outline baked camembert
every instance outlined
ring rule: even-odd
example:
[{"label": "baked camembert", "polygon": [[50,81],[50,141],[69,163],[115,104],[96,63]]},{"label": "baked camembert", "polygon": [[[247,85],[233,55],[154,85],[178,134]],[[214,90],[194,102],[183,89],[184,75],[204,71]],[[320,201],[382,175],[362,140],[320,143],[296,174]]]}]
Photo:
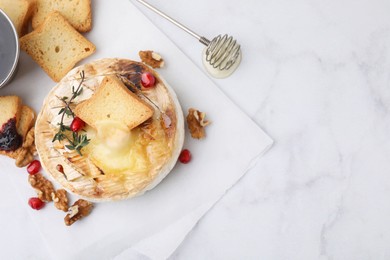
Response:
[{"label": "baked camembert", "polygon": [[[173,91],[156,72],[141,63],[120,59],[103,59],[73,69],[47,96],[36,123],[36,144],[44,169],[67,190],[87,199],[97,201],[126,199],[141,194],[157,185],[173,168],[183,145],[184,133],[183,115],[178,101]],[[156,82],[152,88],[144,88],[141,83],[141,76],[145,73],[152,73]],[[69,127],[76,116],[87,124],[77,133],[72,132]],[[66,126],[62,138],[56,138],[61,125]],[[73,96],[75,89],[81,82],[82,91]],[[63,116],[66,101],[70,112]]]}]

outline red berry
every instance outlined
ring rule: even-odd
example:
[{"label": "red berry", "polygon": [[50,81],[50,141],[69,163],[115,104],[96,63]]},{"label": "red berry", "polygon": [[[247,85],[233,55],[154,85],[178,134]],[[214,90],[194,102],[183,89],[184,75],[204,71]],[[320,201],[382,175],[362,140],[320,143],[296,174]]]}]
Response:
[{"label": "red berry", "polygon": [[149,72],[144,72],[143,74],[142,72],[141,78],[141,82],[142,86],[146,88],[150,88],[154,86],[155,84],[155,78],[153,74]]},{"label": "red berry", "polygon": [[32,161],[27,167],[27,172],[32,175],[36,174],[37,173],[38,173],[41,168],[41,164],[40,161],[36,160]]},{"label": "red berry", "polygon": [[33,197],[29,199],[28,203],[32,209],[39,210],[43,208],[45,204],[42,200],[36,197]]},{"label": "red berry", "polygon": [[64,174],[64,170],[62,165],[60,164],[59,163],[56,167],[56,168],[60,173]]},{"label": "red berry", "polygon": [[179,157],[179,161],[184,164],[186,164],[190,162],[191,158],[191,154],[189,150],[188,149],[184,149],[181,153]]},{"label": "red berry", "polygon": [[71,131],[76,132],[77,132],[83,128],[85,127],[85,122],[81,119],[79,117],[75,117],[72,122],[70,126]]}]

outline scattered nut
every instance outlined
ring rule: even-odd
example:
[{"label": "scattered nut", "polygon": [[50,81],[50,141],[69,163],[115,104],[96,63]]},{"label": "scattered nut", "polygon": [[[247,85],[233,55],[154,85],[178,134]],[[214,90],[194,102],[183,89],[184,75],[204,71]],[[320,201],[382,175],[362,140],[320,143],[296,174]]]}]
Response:
[{"label": "scattered nut", "polygon": [[27,148],[32,147],[30,146],[34,145],[35,138],[34,137],[35,133],[35,129],[33,126],[28,132],[23,143],[22,147]]},{"label": "scattered nut", "polygon": [[210,124],[210,122],[206,120],[205,121],[206,114],[195,109],[191,108],[190,108],[188,112],[187,118],[187,122],[190,132],[190,133],[193,138],[200,139],[204,138],[206,136],[205,131],[205,127]]},{"label": "scattered nut", "polygon": [[18,167],[24,167],[31,163],[34,159],[34,155],[31,149],[27,148],[21,147],[19,152],[18,153],[16,158],[15,159],[15,165]]},{"label": "scattered nut", "polygon": [[89,215],[93,207],[92,203],[82,199],[79,199],[69,208],[68,213],[65,217],[64,220],[66,225],[69,226],[76,222],[77,221]]},{"label": "scattered nut", "polygon": [[35,145],[34,145],[32,146],[31,146],[29,150],[30,152],[33,156],[37,156],[38,155],[37,150]]},{"label": "scattered nut", "polygon": [[164,65],[164,61],[161,56],[157,53],[149,50],[147,51],[139,51],[139,55],[143,63],[144,63],[152,67],[153,68],[162,68]]},{"label": "scattered nut", "polygon": [[23,143],[22,147],[19,148],[15,160],[15,165],[18,167],[24,167],[26,166],[34,160],[34,155],[36,151],[34,135],[34,127],[32,127],[28,132]]},{"label": "scattered nut", "polygon": [[66,190],[62,189],[60,189],[51,194],[52,199],[56,208],[65,212],[69,211],[68,210],[68,199]]},{"label": "scattered nut", "polygon": [[77,205],[69,207],[68,211],[69,217],[69,218],[73,218],[77,213],[78,215],[79,209],[78,211],[79,206]]},{"label": "scattered nut", "polygon": [[29,175],[29,176],[28,180],[31,185],[37,192],[39,198],[44,201],[52,201],[52,193],[56,193],[55,192],[54,188],[51,182],[45,178],[42,174],[38,173],[33,175]]},{"label": "scattered nut", "polygon": [[162,59],[162,58],[158,53],[152,52],[152,54],[151,54],[153,59],[157,61],[161,61]]}]

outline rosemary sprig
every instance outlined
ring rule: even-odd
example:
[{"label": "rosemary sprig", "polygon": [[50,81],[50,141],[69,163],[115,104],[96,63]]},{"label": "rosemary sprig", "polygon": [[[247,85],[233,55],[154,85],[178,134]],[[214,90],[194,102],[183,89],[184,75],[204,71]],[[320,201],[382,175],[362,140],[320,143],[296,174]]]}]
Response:
[{"label": "rosemary sprig", "polygon": [[90,139],[88,139],[86,134],[81,134],[80,136],[77,132],[73,132],[72,136],[74,140],[70,140],[68,137],[67,140],[69,141],[69,145],[66,145],[64,146],[70,150],[74,150],[81,156],[82,156],[81,149],[87,145],[89,144]]},{"label": "rosemary sprig", "polygon": [[[63,97],[58,97],[62,102],[65,105],[59,110],[58,115],[61,115],[61,120],[59,124],[58,132],[54,136],[52,142],[57,141],[55,140],[61,141],[65,139],[70,143],[64,147],[68,148],[70,150],[75,150],[78,154],[82,155],[81,150],[84,147],[89,143],[90,139],[88,139],[86,134],[80,134],[71,131],[70,126],[64,125],[64,120],[65,116],[75,118],[75,114],[72,110],[71,105],[76,97],[77,97],[82,93],[83,89],[82,85],[85,79],[85,75],[84,71],[81,71],[80,76],[80,82],[77,88],[72,85],[72,95],[70,98],[65,96]],[[68,131],[72,132],[72,139],[67,136],[66,132]]]}]

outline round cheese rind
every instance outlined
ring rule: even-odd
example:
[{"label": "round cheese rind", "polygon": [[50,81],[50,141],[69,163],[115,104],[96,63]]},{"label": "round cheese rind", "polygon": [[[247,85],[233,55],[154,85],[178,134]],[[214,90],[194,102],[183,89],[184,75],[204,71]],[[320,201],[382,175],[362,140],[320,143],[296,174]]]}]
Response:
[{"label": "round cheese rind", "polygon": [[[123,59],[101,59],[75,68],[68,73],[50,92],[44,101],[42,109],[37,118],[35,136],[37,149],[43,167],[47,173],[65,189],[81,197],[95,202],[120,200],[138,196],[153,188],[165,178],[172,169],[176,163],[184,142],[184,119],[180,104],[172,88],[151,68],[141,63]],[[126,74],[131,82],[137,85],[142,72],[149,71],[155,75],[157,84],[154,88],[142,90],[141,98],[152,103],[155,110],[154,115],[148,122],[138,127],[140,132],[162,125],[160,132],[160,139],[148,139],[149,145],[146,149],[149,154],[147,172],[138,172],[126,171],[118,173],[114,172],[103,172],[86,153],[81,156],[65,147],[64,143],[52,142],[54,135],[58,130],[58,124],[62,118],[57,114],[62,106],[60,98],[65,96],[70,97],[72,93],[72,86],[77,87],[80,81],[80,74],[83,70],[85,74],[85,80],[83,84],[83,93],[75,99],[73,106],[91,97],[99,86],[103,78],[108,75]],[[65,118],[64,125],[70,125],[72,118]],[[161,143],[164,147],[156,146]]]}]

